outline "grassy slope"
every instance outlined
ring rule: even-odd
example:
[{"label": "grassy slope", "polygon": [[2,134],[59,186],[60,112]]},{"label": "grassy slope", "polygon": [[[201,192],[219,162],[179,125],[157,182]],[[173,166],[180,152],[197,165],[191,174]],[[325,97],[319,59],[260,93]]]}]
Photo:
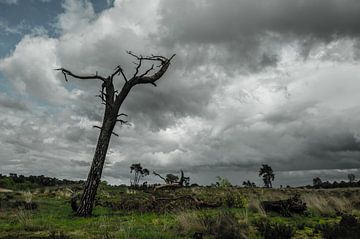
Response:
[{"label": "grassy slope", "polygon": [[[233,188],[224,190],[216,188],[203,188],[199,189],[183,189],[181,193],[191,193],[203,198],[215,200],[226,191],[243,194],[247,200],[245,208],[223,208],[194,210],[181,210],[164,213],[148,212],[141,213],[134,211],[113,210],[99,206],[95,207],[94,216],[89,218],[78,218],[73,216],[69,203],[70,194],[63,190],[55,190],[33,193],[23,193],[15,192],[1,193],[0,196],[12,195],[12,200],[21,199],[31,200],[39,204],[39,209],[32,211],[21,209],[0,208],[0,238],[44,238],[50,235],[56,236],[65,235],[72,238],[190,238],[195,231],[206,231],[209,226],[205,222],[204,218],[215,218],[219,216],[219,212],[231,211],[235,217],[241,230],[251,238],[262,238],[254,225],[259,221],[268,220],[275,223],[288,224],[296,228],[295,238],[322,238],[321,233],[316,229],[318,224],[334,223],[340,221],[339,212],[350,213],[359,217],[360,195],[360,189],[307,190],[303,189],[253,189]],[[310,213],[306,216],[296,216],[289,218],[283,217],[275,213],[265,213],[260,206],[260,200],[275,200],[287,198],[296,193],[300,193],[303,200],[307,202]],[[100,199],[116,201],[121,197],[133,198],[135,194],[130,194],[121,189],[102,188],[99,193]],[[136,192],[137,197],[143,192]],[[213,238],[209,233],[206,238]]]}]

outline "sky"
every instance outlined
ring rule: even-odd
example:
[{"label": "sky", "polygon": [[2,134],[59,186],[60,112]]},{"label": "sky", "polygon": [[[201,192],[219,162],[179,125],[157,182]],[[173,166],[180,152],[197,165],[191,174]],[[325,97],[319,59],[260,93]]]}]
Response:
[{"label": "sky", "polygon": [[[93,125],[100,125],[104,107],[95,96],[101,88],[101,81],[70,79],[66,83],[62,74],[52,69],[63,67],[79,74],[93,74],[110,75],[117,65],[121,65],[129,77],[134,73],[133,59],[126,51],[144,55],[176,56],[168,70],[156,86],[142,85],[134,87],[119,111],[128,114],[129,125],[117,125],[114,131],[121,137],[112,137],[102,179],[114,184],[128,184],[130,180],[130,164],[140,163],[151,171],[178,174],[181,169],[191,178],[191,183],[210,184],[215,182],[217,176],[227,177],[231,183],[241,185],[245,179],[262,185],[258,172],[261,164],[269,164],[275,172],[275,186],[312,184],[314,176],[327,180],[347,180],[347,174],[352,173],[360,177],[360,2],[355,0],[164,0],[117,0],[113,1],[87,0],[0,0],[0,174],[15,173],[73,179],[86,179],[92,159],[99,132]],[[155,176],[151,175],[143,179],[150,182],[160,182]],[[121,88],[123,82],[120,77],[115,83],[117,88]]]}]

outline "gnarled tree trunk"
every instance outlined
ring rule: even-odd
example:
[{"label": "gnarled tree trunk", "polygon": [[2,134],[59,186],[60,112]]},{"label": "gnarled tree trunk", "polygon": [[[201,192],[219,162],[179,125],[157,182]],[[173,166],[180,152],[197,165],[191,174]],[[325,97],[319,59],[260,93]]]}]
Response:
[{"label": "gnarled tree trunk", "polygon": [[[138,60],[138,64],[132,77],[128,79],[119,65],[111,75],[106,78],[98,75],[99,74],[84,76],[77,75],[66,69],[62,68],[56,69],[62,72],[67,82],[67,76],[70,76],[80,79],[97,79],[102,81],[102,89],[99,96],[105,106],[105,109],[102,126],[93,126],[100,129],[100,133],[97,144],[91,167],[80,202],[80,204],[76,211],[76,215],[85,217],[91,215],[98,186],[100,182],[106,155],[112,134],[119,136],[112,131],[118,121],[122,124],[127,122],[117,117],[124,116],[128,116],[125,114],[118,114],[122,104],[133,86],[140,84],[151,84],[156,87],[156,81],[161,78],[168,68],[171,60],[176,55],[174,55],[168,59],[162,56],[152,56],[148,57],[138,56],[131,52],[127,52]],[[153,65],[143,73],[139,73],[143,61],[151,61],[160,62],[159,69],[152,75],[148,74],[155,69]],[[121,74],[125,82],[119,93],[115,92],[113,81],[115,76],[119,75]]]}]

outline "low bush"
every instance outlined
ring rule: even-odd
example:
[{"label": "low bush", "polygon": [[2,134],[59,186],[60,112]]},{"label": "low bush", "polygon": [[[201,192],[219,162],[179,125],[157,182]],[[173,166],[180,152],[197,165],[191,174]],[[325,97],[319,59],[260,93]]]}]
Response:
[{"label": "low bush", "polygon": [[354,216],[350,215],[344,214],[341,219],[339,223],[336,224],[330,223],[319,225],[317,229],[321,231],[323,234],[324,238],[329,239],[355,239],[360,238],[360,223]]},{"label": "low bush", "polygon": [[233,213],[227,211],[223,211],[216,215],[212,216],[206,215],[202,217],[203,224],[206,229],[206,234],[212,235],[218,239],[240,239],[247,238],[245,235],[248,229],[246,224],[240,224],[238,220]]},{"label": "low bush", "polygon": [[263,218],[255,222],[255,226],[256,226],[258,230],[265,239],[288,239],[292,238],[295,233],[295,228],[290,225],[282,223],[274,222],[272,222],[266,219],[267,218]]}]

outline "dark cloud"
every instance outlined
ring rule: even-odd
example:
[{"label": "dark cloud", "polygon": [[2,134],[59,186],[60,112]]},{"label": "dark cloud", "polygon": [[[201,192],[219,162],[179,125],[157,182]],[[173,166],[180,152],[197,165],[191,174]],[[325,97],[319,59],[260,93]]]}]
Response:
[{"label": "dark cloud", "polygon": [[162,26],[166,35],[164,38],[170,45],[177,42],[184,43],[218,43],[227,42],[237,39],[241,40],[242,37],[257,36],[263,34],[268,31],[277,33],[319,37],[323,39],[330,39],[337,36],[357,36],[360,32],[360,4],[358,1],[350,0],[339,1],[335,0],[316,0],[312,1],[276,0],[262,1],[244,0],[238,1],[232,0],[220,1],[203,1],[199,2],[187,0],[185,1],[169,0],[171,1],[162,1],[162,6],[161,10],[163,23]]},{"label": "dark cloud", "polygon": [[[186,61],[194,61],[196,66],[207,61],[213,61],[225,68],[229,73],[243,69],[253,71],[262,70],[264,66],[274,66],[277,62],[277,53],[283,43],[290,42],[299,44],[301,54],[306,57],[313,48],[320,42],[329,42],[335,39],[346,37],[357,38],[360,32],[360,2],[352,0],[339,1],[335,0],[293,1],[283,0],[255,1],[251,0],[201,1],[202,2],[188,0],[184,1],[171,0],[161,2],[161,33],[158,38],[161,44],[181,51],[185,48],[191,48],[192,58],[186,58]],[[210,54],[211,57],[203,57]]]},{"label": "dark cloud", "polygon": [[[119,63],[130,77],[134,72],[133,58],[124,52],[130,50],[143,55],[158,54],[167,55],[176,54],[171,66],[157,86],[143,85],[134,87],[121,108],[121,112],[128,114],[129,125],[117,126],[114,130],[121,136],[112,138],[103,175],[105,180],[115,183],[129,183],[129,166],[135,162],[164,174],[177,173],[182,169],[196,182],[208,184],[215,181],[217,176],[226,176],[234,183],[240,184],[247,179],[261,183],[256,171],[263,162],[273,166],[280,184],[311,183],[311,177],[317,174],[340,179],[342,174],[359,167],[360,135],[359,89],[360,85],[358,61],[360,54],[358,37],[360,20],[360,2],[347,0],[343,1],[327,0],[301,1],[276,0],[260,1],[249,0],[203,1],[159,1],[115,1],[112,7],[97,13],[88,1],[67,0],[54,28],[59,35],[53,37],[43,34],[25,36],[8,56],[0,60],[0,68],[17,93],[22,93],[29,102],[9,97],[7,93],[0,94],[0,142],[5,145],[0,152],[3,173],[14,171],[23,173],[85,179],[98,136],[98,130],[91,127],[101,123],[104,107],[96,96],[101,88],[101,82],[70,79],[66,83],[61,74],[52,70],[56,67],[65,67],[78,74],[98,73],[107,76]],[[119,89],[124,80],[118,77],[114,82]],[[156,177],[150,175],[148,181],[158,181]]]}]

